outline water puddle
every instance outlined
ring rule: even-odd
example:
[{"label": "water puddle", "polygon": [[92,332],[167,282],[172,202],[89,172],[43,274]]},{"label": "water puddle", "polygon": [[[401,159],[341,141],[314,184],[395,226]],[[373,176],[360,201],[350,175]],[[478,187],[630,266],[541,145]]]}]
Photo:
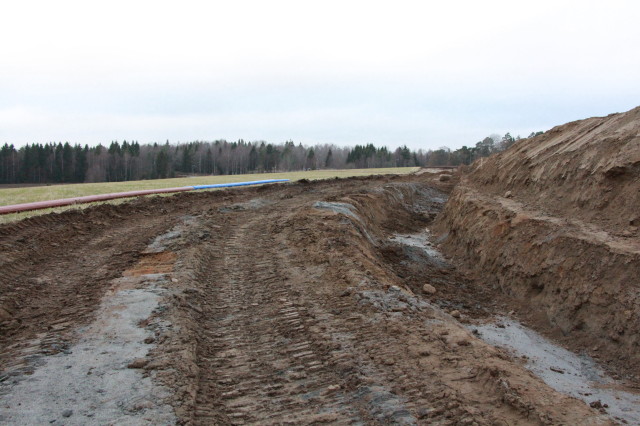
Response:
[{"label": "water puddle", "polygon": [[478,331],[480,337],[487,343],[509,349],[516,355],[526,359],[525,367],[539,377],[548,385],[558,391],[597,406],[601,405],[611,417],[619,421],[623,421],[633,424],[640,424],[640,395],[616,389],[618,384],[603,371],[589,356],[580,356],[554,344],[534,331],[509,318],[502,318],[495,324],[489,324],[469,327]]}]

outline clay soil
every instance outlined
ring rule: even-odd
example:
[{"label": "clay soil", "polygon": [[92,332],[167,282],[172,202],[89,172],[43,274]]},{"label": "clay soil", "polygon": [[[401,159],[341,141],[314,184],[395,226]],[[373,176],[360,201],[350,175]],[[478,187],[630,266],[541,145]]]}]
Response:
[{"label": "clay soil", "polygon": [[[0,227],[0,397],[10,395],[15,386],[25,382],[48,357],[64,357],[82,337],[82,329],[96,319],[97,306],[123,285],[144,286],[143,277],[161,277],[162,299],[152,315],[138,325],[149,332],[147,356],[128,365],[170,390],[161,402],[171,406],[179,424],[524,424],[610,424],[611,420],[583,402],[555,392],[524,368],[521,361],[477,338],[464,324],[519,310],[523,303],[458,268],[456,263],[402,243],[396,238],[424,232],[440,212],[456,180],[442,182],[431,173],[401,177],[376,177],[321,181],[144,199],[116,206],[108,205],[55,215],[47,215]],[[130,424],[154,424],[152,401],[128,413]],[[80,409],[54,418],[62,424],[91,424],[93,413],[82,419]],[[12,423],[8,405],[0,408],[0,422]],[[423,293],[424,283],[436,288],[435,294]]]}]

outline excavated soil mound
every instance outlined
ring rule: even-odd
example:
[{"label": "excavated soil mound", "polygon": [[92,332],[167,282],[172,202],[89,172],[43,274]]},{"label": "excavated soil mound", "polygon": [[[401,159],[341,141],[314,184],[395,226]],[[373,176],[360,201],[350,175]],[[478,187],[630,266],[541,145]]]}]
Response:
[{"label": "excavated soil mound", "polygon": [[482,188],[483,193],[501,196],[510,190],[516,199],[555,216],[576,219],[595,224],[614,234],[631,232],[636,233],[640,222],[640,107],[625,113],[587,119],[558,126],[535,138],[525,140],[500,155],[474,163],[468,182]]},{"label": "excavated soil mound", "polygon": [[640,107],[624,113],[578,121],[559,126],[538,137],[522,140],[505,152],[476,162],[469,168],[452,194],[437,226],[444,251],[460,260],[489,285],[494,285],[522,301],[521,311],[533,323],[567,344],[601,358],[631,379],[640,366],[640,242],[638,230],[640,223]]}]

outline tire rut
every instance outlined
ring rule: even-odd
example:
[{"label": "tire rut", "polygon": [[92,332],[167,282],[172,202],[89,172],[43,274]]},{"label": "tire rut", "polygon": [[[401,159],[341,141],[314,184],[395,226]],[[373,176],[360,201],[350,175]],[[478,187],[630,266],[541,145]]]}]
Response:
[{"label": "tire rut", "polygon": [[286,269],[277,262],[275,241],[264,228],[264,218],[258,218],[239,226],[220,251],[210,249],[211,262],[204,267],[201,276],[205,276],[206,308],[203,317],[201,340],[197,352],[200,370],[199,389],[196,399],[195,424],[209,424],[213,421],[230,424],[267,424],[333,422],[350,423],[361,421],[360,416],[352,404],[347,404],[341,391],[339,369],[332,360],[330,346],[309,329],[316,323],[305,307],[297,303],[294,291],[288,281]]}]

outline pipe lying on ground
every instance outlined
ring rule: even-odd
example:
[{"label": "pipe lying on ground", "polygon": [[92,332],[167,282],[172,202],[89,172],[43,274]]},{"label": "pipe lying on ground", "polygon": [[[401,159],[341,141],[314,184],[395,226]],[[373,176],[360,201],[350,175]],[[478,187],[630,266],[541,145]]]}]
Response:
[{"label": "pipe lying on ground", "polygon": [[0,206],[0,215],[47,208],[109,200],[121,198],[128,198],[154,194],[183,192],[194,190],[219,188],[244,186],[283,182],[289,181],[289,179],[270,179],[265,180],[219,184],[190,186],[147,190],[142,190],[76,197],[63,199],[34,202],[4,206]]}]

